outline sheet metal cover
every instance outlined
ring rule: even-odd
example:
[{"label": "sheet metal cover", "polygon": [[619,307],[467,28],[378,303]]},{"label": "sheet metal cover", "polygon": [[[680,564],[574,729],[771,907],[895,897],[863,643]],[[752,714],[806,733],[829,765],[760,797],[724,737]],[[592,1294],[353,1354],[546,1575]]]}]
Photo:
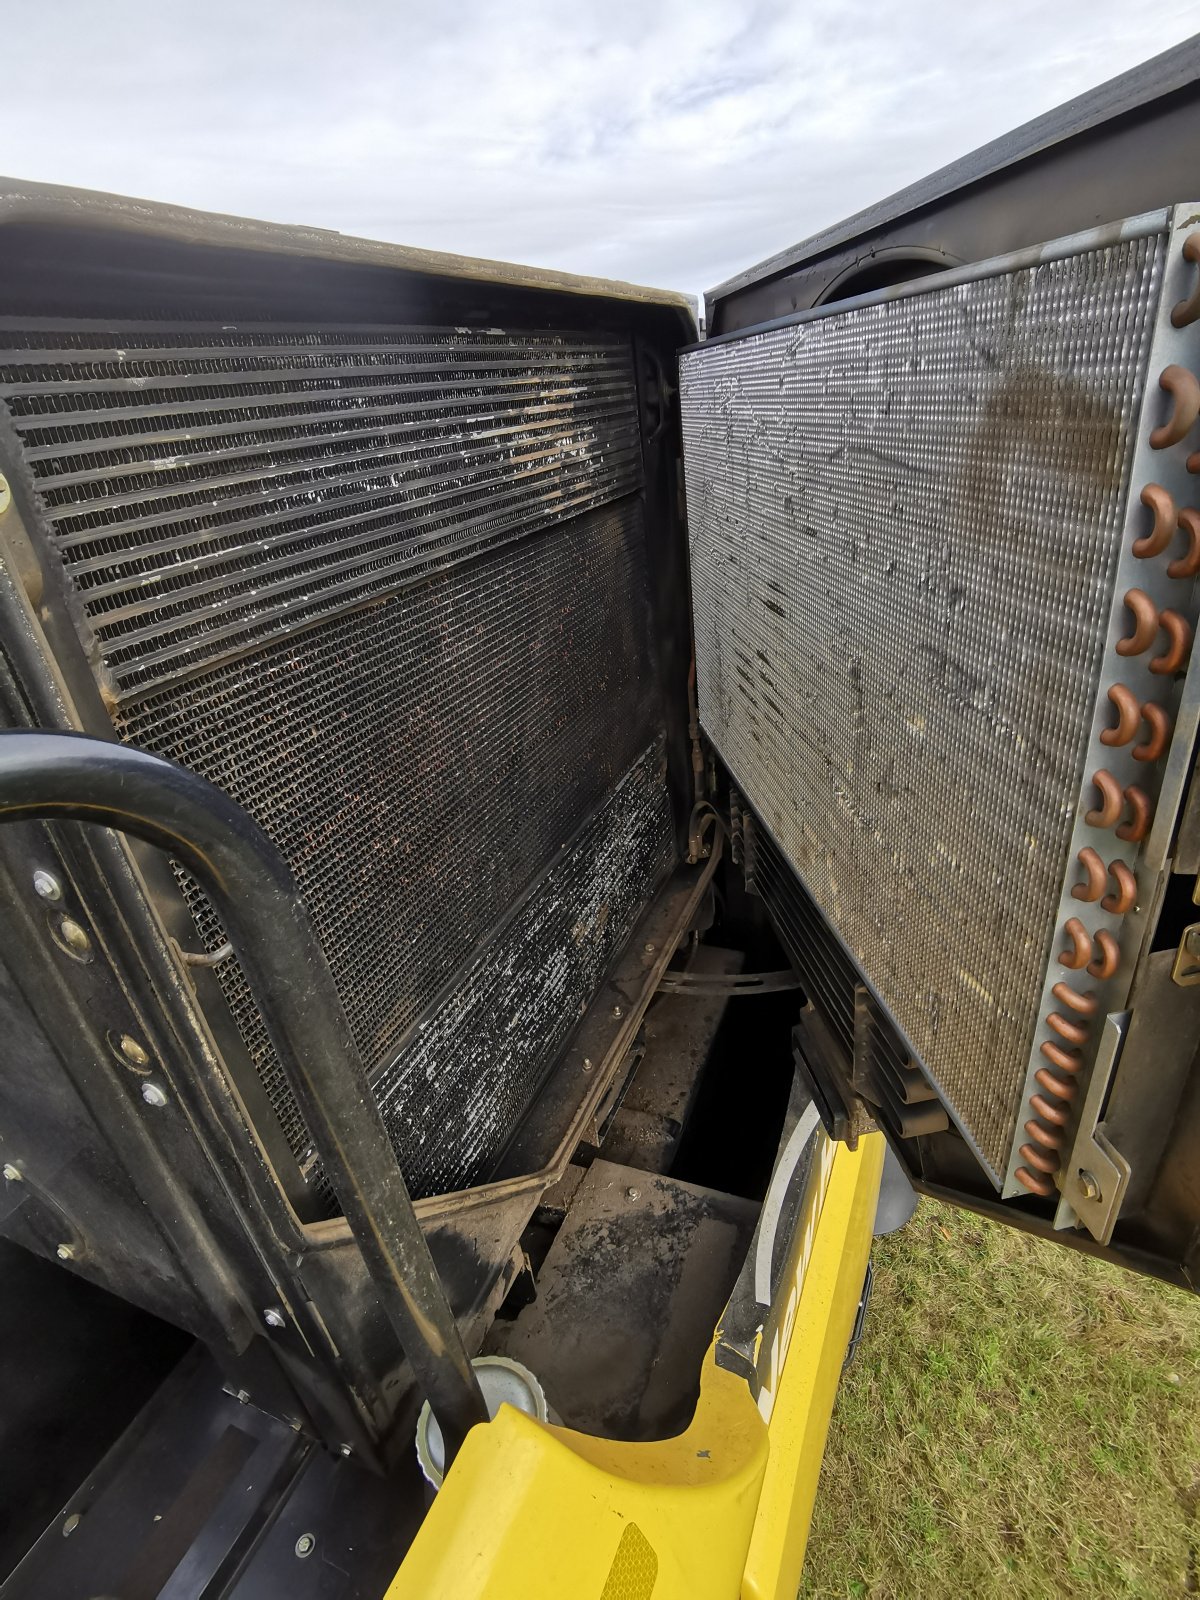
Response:
[{"label": "sheet metal cover", "polygon": [[1128,490],[1129,460],[1161,277],[1162,238],[1151,232],[1017,268],[998,261],[965,281],[861,305],[684,353],[681,378],[701,722],[807,888],[897,1022],[996,1182],[1000,1182],[1031,1046],[1101,667]]}]

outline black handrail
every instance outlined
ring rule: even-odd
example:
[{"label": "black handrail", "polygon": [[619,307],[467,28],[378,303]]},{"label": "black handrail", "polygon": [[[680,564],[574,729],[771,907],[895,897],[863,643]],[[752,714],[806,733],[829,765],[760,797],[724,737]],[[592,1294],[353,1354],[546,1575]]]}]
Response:
[{"label": "black handrail", "polygon": [[446,1440],[449,1461],[473,1424],[487,1420],[486,1408],[424,1235],[420,1228],[326,962],[287,862],[247,812],[215,785],[176,764],[129,747],[76,734],[38,731],[0,731],[0,822],[38,819],[89,822],[132,835],[166,851],[194,875],[213,902],[251,986],[279,1059],[386,1312]]}]

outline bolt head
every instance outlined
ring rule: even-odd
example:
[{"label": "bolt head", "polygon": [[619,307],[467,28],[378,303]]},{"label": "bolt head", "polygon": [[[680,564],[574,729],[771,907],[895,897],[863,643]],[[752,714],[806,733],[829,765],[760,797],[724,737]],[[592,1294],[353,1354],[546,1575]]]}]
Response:
[{"label": "bolt head", "polygon": [[311,1555],[316,1545],[316,1537],[311,1533],[304,1533],[297,1540],[294,1548],[296,1557],[304,1559]]},{"label": "bolt head", "polygon": [[141,1096],[148,1105],[157,1108],[165,1107],[168,1103],[165,1091],[156,1083],[147,1082],[142,1085]]},{"label": "bolt head", "polygon": [[1102,1197],[1101,1187],[1098,1180],[1092,1172],[1082,1169],[1079,1174],[1080,1189],[1086,1199],[1093,1202],[1099,1201]]},{"label": "bolt head", "polygon": [[44,869],[36,869],[33,875],[33,886],[37,895],[48,902],[59,902],[62,897],[62,889],[58,878],[52,873]]},{"label": "bolt head", "polygon": [[11,1163],[5,1163],[3,1167],[3,1176],[7,1181],[14,1182],[21,1181],[22,1175],[18,1167]]},{"label": "bolt head", "polygon": [[621,1005],[614,1005],[612,1009],[612,1016],[619,1019],[623,1014]]},{"label": "bolt head", "polygon": [[653,954],[657,948],[655,942],[646,942],[644,945],[644,951],[648,954]]},{"label": "bolt head", "polygon": [[283,1311],[276,1307],[269,1307],[263,1312],[265,1322],[268,1327],[279,1329],[285,1327],[286,1321]]},{"label": "bolt head", "polygon": [[630,1186],[626,1191],[626,1198],[632,1202],[635,1202],[640,1199],[640,1189]]},{"label": "bolt head", "polygon": [[61,1260],[65,1262],[75,1259],[75,1250],[70,1244],[62,1243],[57,1246],[56,1251],[56,1256]]},{"label": "bolt head", "polygon": [[82,956],[90,953],[91,941],[85,929],[73,918],[63,917],[58,925],[59,938],[65,947],[75,955]]},{"label": "bolt head", "polygon": [[589,1072],[593,1070],[593,1063],[591,1059],[585,1057],[582,1064],[584,1072]]},{"label": "bolt head", "polygon": [[121,1055],[129,1065],[137,1069],[144,1069],[149,1067],[151,1058],[148,1052],[138,1041],[128,1034],[122,1034],[118,1042]]}]

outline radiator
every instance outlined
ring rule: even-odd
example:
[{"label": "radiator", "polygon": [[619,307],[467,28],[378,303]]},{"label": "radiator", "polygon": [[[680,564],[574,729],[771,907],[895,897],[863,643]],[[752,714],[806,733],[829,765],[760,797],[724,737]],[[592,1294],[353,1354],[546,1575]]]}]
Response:
[{"label": "radiator", "polygon": [[[1049,1069],[1052,1111],[1074,1098],[1098,1047],[1102,1016],[1120,1010],[1158,892],[1183,760],[1174,725],[1191,727],[1194,694],[1185,675],[1199,553],[1174,518],[1190,497],[1186,442],[1164,436],[1165,417],[1188,398],[1159,375],[1179,363],[1196,366],[1196,330],[1170,318],[1178,296],[1194,287],[1181,245],[1195,208],[1181,208],[695,348],[680,360],[700,720],[770,839],[761,878],[768,886],[791,874],[800,893],[775,893],[812,995],[850,1049],[852,986],[861,981],[999,1188],[1051,1187],[1019,1152]],[[1053,1120],[1036,1127],[1062,1143]]]},{"label": "radiator", "polygon": [[[465,1188],[485,1179],[675,853],[663,761],[663,716],[652,656],[637,402],[629,341],[592,334],[163,322],[96,324],[0,321],[0,393],[36,491],[38,534],[62,568],[75,621],[119,738],[180,761],[220,785],[250,810],[288,857],[307,902],[411,1189],[419,1195]],[[292,1152],[319,1194],[324,1182],[244,976],[232,957],[215,969],[245,1047]],[[198,886],[179,873],[201,946],[219,952],[225,935]]]}]

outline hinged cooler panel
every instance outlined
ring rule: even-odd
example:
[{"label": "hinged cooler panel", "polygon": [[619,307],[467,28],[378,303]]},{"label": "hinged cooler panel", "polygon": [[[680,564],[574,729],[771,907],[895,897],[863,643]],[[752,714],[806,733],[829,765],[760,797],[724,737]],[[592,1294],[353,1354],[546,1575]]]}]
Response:
[{"label": "hinged cooler panel", "polygon": [[[1170,548],[1140,557],[1132,548],[1154,523],[1141,492],[1153,483],[1180,509],[1188,503],[1187,444],[1149,442],[1175,403],[1157,379],[1200,343],[1196,328],[1171,324],[1171,306],[1195,284],[1181,249],[1194,208],[1179,208],[692,348],[680,361],[701,722],[793,880],[791,905],[816,909],[805,943],[810,995],[838,1011],[838,971],[862,979],[911,1060],[926,1073],[997,1188],[1022,1193],[1020,1141],[1049,1068],[1052,1110],[1075,1099],[1096,1054],[1102,1017],[1123,1005],[1144,937],[1182,778],[1173,731],[1187,722],[1186,645],[1170,656],[1172,619],[1195,620],[1186,538],[1170,524]],[[1044,1194],[1069,1135],[1051,1118],[1040,1166],[1022,1168]],[[1144,591],[1156,625],[1130,655],[1116,647],[1135,627],[1123,596]],[[1102,863],[1094,899],[1072,895],[1079,881],[1091,896],[1086,850]],[[1122,798],[1117,816],[1107,816],[1107,792]]]}]

